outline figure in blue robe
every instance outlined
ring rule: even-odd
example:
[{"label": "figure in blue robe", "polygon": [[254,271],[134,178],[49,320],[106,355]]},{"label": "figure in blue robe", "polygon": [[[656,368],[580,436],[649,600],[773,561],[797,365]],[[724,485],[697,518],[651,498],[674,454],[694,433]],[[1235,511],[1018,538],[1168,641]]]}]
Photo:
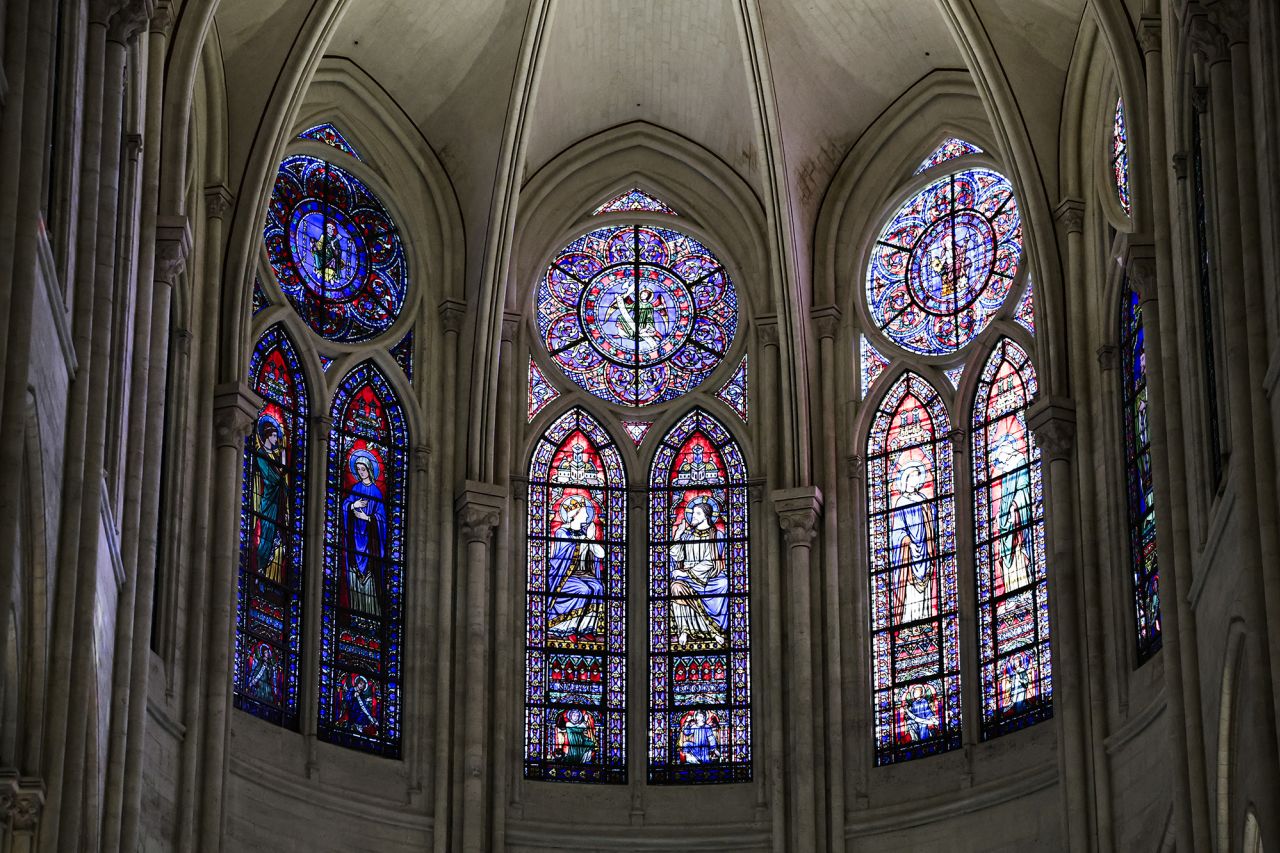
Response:
[{"label": "figure in blue robe", "polygon": [[595,541],[594,508],[583,496],[575,494],[564,499],[559,507],[560,527],[555,531],[548,566],[548,583],[552,597],[549,604],[548,631],[553,637],[565,638],[575,643],[581,638],[594,639],[598,631],[601,602],[604,591],[601,575],[601,562],[604,556],[604,547]]},{"label": "figure in blue robe", "polygon": [[368,733],[375,732],[378,726],[373,685],[365,676],[358,675],[348,681],[339,681],[341,715],[339,724],[351,729]]},{"label": "figure in blue robe", "polygon": [[282,700],[279,694],[280,676],[279,662],[273,647],[263,644],[256,647],[251,654],[250,664],[251,668],[247,682],[247,691],[253,698],[267,703],[278,704]]},{"label": "figure in blue robe", "polygon": [[908,741],[921,741],[928,740],[939,732],[939,720],[931,696],[926,694],[922,686],[916,685],[914,689],[902,702],[904,726]]},{"label": "figure in blue robe", "polygon": [[376,457],[365,449],[350,454],[349,465],[357,480],[342,503],[347,551],[347,605],[350,609],[375,616],[380,616],[378,569],[386,555],[387,539],[387,521],[383,494],[375,482],[380,468]]},{"label": "figure in blue robe", "polygon": [[703,764],[719,760],[718,726],[714,717],[709,719],[705,711],[697,710],[691,718],[686,718],[681,730],[680,739],[681,759],[686,763]]}]

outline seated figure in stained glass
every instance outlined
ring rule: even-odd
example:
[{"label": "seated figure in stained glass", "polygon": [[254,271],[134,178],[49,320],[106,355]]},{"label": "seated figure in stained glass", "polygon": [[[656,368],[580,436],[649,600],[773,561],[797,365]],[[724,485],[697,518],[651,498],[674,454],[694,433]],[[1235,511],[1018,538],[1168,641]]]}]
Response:
[{"label": "seated figure in stained glass", "polygon": [[560,713],[555,721],[554,758],[567,764],[583,765],[593,763],[598,746],[595,718],[592,714],[579,708],[570,708]]},{"label": "seated figure in stained glass", "polygon": [[918,684],[903,692],[900,707],[899,738],[908,742],[920,742],[927,741],[937,736],[941,730],[937,694],[930,685]]},{"label": "seated figure in stained glass", "polygon": [[684,509],[682,522],[675,531],[676,542],[669,547],[674,566],[671,572],[671,615],[678,648],[720,648],[724,646],[729,617],[726,595],[729,581],[726,571],[720,529],[722,511],[719,502],[709,495],[699,495],[689,500]]},{"label": "seated figure in stained glass", "polygon": [[598,543],[595,519],[597,515],[596,508],[589,498],[576,491],[563,495],[556,511],[556,525],[548,568],[552,599],[548,608],[548,634],[554,638],[564,638],[575,644],[580,640],[592,641],[597,636],[604,590],[601,575],[604,547]]}]

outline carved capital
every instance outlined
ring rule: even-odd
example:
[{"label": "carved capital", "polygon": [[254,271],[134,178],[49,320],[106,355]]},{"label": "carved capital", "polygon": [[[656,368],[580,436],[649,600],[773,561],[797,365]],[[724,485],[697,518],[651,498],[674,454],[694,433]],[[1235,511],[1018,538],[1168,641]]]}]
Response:
[{"label": "carved capital", "polygon": [[443,330],[447,333],[459,333],[462,328],[465,315],[466,304],[460,300],[447,299],[440,302],[439,309]]},{"label": "carved capital", "polygon": [[947,434],[951,442],[953,455],[962,455],[965,451],[967,447],[967,441],[968,435],[967,431],[958,427],[953,429]]},{"label": "carved capital", "polygon": [[1194,53],[1203,57],[1209,65],[1226,60],[1228,56],[1227,37],[1201,4],[1191,2],[1188,6],[1187,29],[1187,40]]},{"label": "carved capital", "polygon": [[111,17],[108,33],[108,39],[125,45],[146,29],[154,10],[154,0],[125,0]]},{"label": "carved capital", "polygon": [[223,185],[210,185],[205,187],[206,214],[210,218],[225,219],[232,209],[234,204],[234,197],[228,188]]},{"label": "carved capital", "polygon": [[1157,284],[1157,266],[1154,246],[1150,244],[1137,243],[1130,246],[1126,260],[1126,272],[1130,288],[1138,295],[1141,302],[1146,303],[1156,298]]},{"label": "carved capital", "polygon": [[1189,171],[1189,156],[1184,152],[1179,152],[1174,154],[1171,160],[1176,177],[1180,180],[1184,180],[1188,177]]},{"label": "carved capital", "polygon": [[1115,369],[1118,364],[1118,347],[1111,345],[1102,345],[1097,348],[1096,353],[1097,359],[1101,369],[1104,371],[1109,371]]},{"label": "carved capital", "polygon": [[157,0],[156,7],[151,19],[150,33],[167,37],[171,31],[175,18],[173,7],[171,0]]},{"label": "carved capital", "polygon": [[811,314],[812,323],[818,339],[835,339],[838,335],[841,318],[841,313],[838,307],[834,305],[828,305],[814,310]]},{"label": "carved capital", "polygon": [[13,770],[5,770],[0,773],[0,819],[10,827],[15,834],[30,834],[35,832],[39,824],[45,799],[45,787],[42,780],[35,777],[23,777]]},{"label": "carved capital", "polygon": [[432,450],[429,444],[419,444],[414,446],[412,453],[414,469],[421,474],[428,471]]},{"label": "carved capital", "polygon": [[758,328],[761,344],[766,347],[774,346],[778,346],[779,340],[779,334],[776,316],[761,317],[758,323]]},{"label": "carved capital", "polygon": [[1249,0],[1217,0],[1206,10],[1213,23],[1222,33],[1228,46],[1248,43],[1250,21]]},{"label": "carved capital", "polygon": [[1197,116],[1203,115],[1207,113],[1209,108],[1209,88],[1206,86],[1193,86],[1190,92],[1190,98],[1193,109]]},{"label": "carved capital", "polygon": [[773,500],[783,534],[788,546],[809,547],[818,534],[818,524],[821,514],[823,502],[821,491],[816,486],[810,486],[777,491],[773,492]]},{"label": "carved capital", "polygon": [[1139,42],[1144,53],[1160,52],[1162,44],[1162,32],[1161,19],[1157,16],[1144,15],[1139,19],[1138,29]]},{"label": "carved capital", "polygon": [[845,459],[846,475],[849,479],[861,482],[863,479],[865,471],[865,459],[860,455],[850,455]]},{"label": "carved capital", "polygon": [[158,220],[156,230],[155,281],[173,286],[184,269],[191,249],[192,238],[188,219],[183,216],[161,216]]},{"label": "carved capital", "polygon": [[215,439],[218,447],[240,448],[249,434],[263,405],[262,399],[243,382],[221,384],[214,389],[213,414]]},{"label": "carved capital", "polygon": [[764,500],[765,481],[763,478],[756,478],[748,481],[748,498],[750,502],[758,505]]},{"label": "carved capital", "polygon": [[191,330],[184,328],[176,328],[171,333],[171,338],[175,352],[181,356],[189,356],[193,337]]},{"label": "carved capital", "polygon": [[[90,24],[110,27],[116,14],[120,11],[125,4],[125,0],[89,0],[87,6],[88,20]],[[112,38],[110,29],[107,37]]]},{"label": "carved capital", "polygon": [[1060,226],[1068,233],[1079,233],[1083,231],[1085,207],[1083,200],[1075,198],[1066,198],[1061,201],[1055,210],[1054,215]]},{"label": "carved capital", "polygon": [[512,498],[523,503],[527,503],[529,495],[530,482],[527,477],[512,477],[509,481],[509,488]]},{"label": "carved capital", "polygon": [[143,148],[143,135],[136,133],[128,133],[124,139],[124,148],[126,157],[130,162],[135,164],[139,161]]},{"label": "carved capital", "polygon": [[455,500],[455,513],[459,532],[467,543],[476,543],[487,544],[501,520],[505,507],[506,493],[504,489],[492,484],[467,481]]},{"label": "carved capital", "polygon": [[502,330],[502,339],[504,343],[510,343],[514,342],[518,334],[521,317],[518,313],[505,312],[503,317]]},{"label": "carved capital", "polygon": [[1076,421],[1074,404],[1070,399],[1045,397],[1036,401],[1028,410],[1028,424],[1035,434],[1036,443],[1049,461],[1069,459],[1074,446],[1075,427]]}]

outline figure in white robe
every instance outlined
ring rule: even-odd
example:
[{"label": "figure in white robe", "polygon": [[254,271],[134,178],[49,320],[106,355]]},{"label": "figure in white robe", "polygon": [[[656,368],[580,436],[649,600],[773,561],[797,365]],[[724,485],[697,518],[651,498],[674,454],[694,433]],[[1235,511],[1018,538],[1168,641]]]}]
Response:
[{"label": "figure in white robe", "polygon": [[683,513],[683,520],[675,532],[675,543],[669,548],[672,559],[670,609],[673,633],[679,647],[719,648],[725,645],[729,618],[727,593],[729,581],[723,553],[724,545],[716,526],[720,513],[719,503],[710,496],[700,496],[690,500]]},{"label": "figure in white robe", "polygon": [[895,485],[897,493],[893,500],[889,530],[890,560],[894,570],[894,610],[897,623],[908,623],[937,615],[937,587],[935,581],[935,559],[937,555],[937,533],[933,505],[928,502],[928,497],[922,490],[929,476],[923,458],[904,456],[899,462]]}]

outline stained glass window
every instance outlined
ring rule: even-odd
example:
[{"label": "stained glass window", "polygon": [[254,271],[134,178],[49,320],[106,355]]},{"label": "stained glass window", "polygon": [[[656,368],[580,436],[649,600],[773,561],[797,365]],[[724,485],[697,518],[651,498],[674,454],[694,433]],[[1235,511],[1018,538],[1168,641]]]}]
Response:
[{"label": "stained glass window", "polygon": [[1036,324],[1034,306],[1034,281],[1028,276],[1025,292],[1015,312],[1014,319],[1034,336],[1036,332]]},{"label": "stained glass window", "polygon": [[322,371],[327,372],[334,362],[333,358],[323,355],[318,356],[322,369]]},{"label": "stained glass window", "polygon": [[1197,286],[1200,304],[1201,342],[1213,488],[1221,482],[1224,469],[1219,414],[1217,373],[1216,318],[1213,289],[1213,251],[1210,241],[1208,201],[1206,191],[1204,154],[1205,143],[1201,129],[1202,114],[1198,112],[1193,115],[1191,124],[1192,136],[1191,144],[1195,241],[1197,256]]},{"label": "stained glass window", "polygon": [[318,736],[323,740],[391,757],[400,755],[406,502],[409,438],[404,413],[385,375],[371,362],[363,362],[344,377],[335,392],[328,455],[328,484],[325,504],[324,567],[321,612]]},{"label": "stained glass window", "polygon": [[368,341],[388,331],[403,307],[410,279],[400,234],[387,210],[365,183],[344,169],[314,157],[296,154],[282,161],[268,209],[264,238],[273,268],[283,292],[300,316],[318,334],[332,341],[351,343]]},{"label": "stained glass window", "polygon": [[572,409],[555,420],[538,441],[529,468],[525,778],[546,780],[621,783],[626,781],[626,482],[619,452],[606,431],[582,409]]},{"label": "stained glass window", "polygon": [[392,357],[401,368],[408,380],[412,383],[414,375],[415,340],[413,330],[410,330],[401,341],[392,347],[389,352]]},{"label": "stained glass window", "polygon": [[637,188],[633,188],[620,194],[594,210],[593,215],[616,212],[637,211],[677,215],[675,211],[665,204],[651,195]]},{"label": "stained glass window", "polygon": [[1011,184],[1000,173],[984,168],[970,168],[939,178],[911,196],[885,224],[872,251],[867,273],[867,297],[872,319],[894,343],[917,354],[949,356],[977,337],[1004,303],[1017,273],[1022,249],[1022,222]]},{"label": "stained glass window", "polygon": [[305,378],[295,349],[281,325],[266,331],[257,344],[250,361],[249,384],[264,401],[251,435],[246,439],[243,470],[240,565],[238,578],[234,668],[234,705],[267,720],[294,729],[298,724],[300,654],[306,507],[308,396]]},{"label": "stained glass window", "polygon": [[888,389],[875,414],[867,444],[867,466],[873,674],[873,706],[877,764],[883,765],[949,750],[961,746],[961,705],[954,489],[950,425],[944,400],[926,379],[907,372]]},{"label": "stained glass window", "polygon": [[954,388],[958,389],[964,373],[965,365],[962,364],[944,371],[948,380]]},{"label": "stained glass window", "polygon": [[864,334],[860,339],[861,395],[864,400],[880,376],[890,365],[889,359],[879,352]]},{"label": "stained glass window", "polygon": [[1120,202],[1126,214],[1131,214],[1130,175],[1126,120],[1123,99],[1117,99],[1113,120],[1111,165],[1113,182]]},{"label": "stained glass window", "polygon": [[300,139],[309,139],[321,142],[333,148],[361,160],[359,154],[340,131],[332,123],[322,123],[308,129],[299,134]]},{"label": "stained glass window", "polygon": [[528,412],[527,419],[530,423],[540,411],[561,395],[550,383],[531,357],[529,361],[528,374]]},{"label": "stained glass window", "polygon": [[915,174],[919,174],[950,160],[969,155],[982,153],[982,149],[964,140],[954,137],[949,137],[942,142],[918,167]]},{"label": "stained glass window", "polygon": [[594,230],[565,246],[548,268],[536,294],[538,329],[554,361],[577,385],[606,401],[627,406],[640,406],[670,401],[695,388],[709,377],[732,344],[738,327],[737,293],[725,269],[709,249],[695,239],[668,228],[622,224]]},{"label": "stained glass window", "polygon": [[1026,351],[1007,338],[1000,340],[982,370],[974,403],[972,438],[979,647],[981,677],[982,737],[986,740],[1052,716],[1052,674],[1049,643],[1049,606],[1045,555],[1044,502],[1039,449],[1032,440],[1027,425],[1027,409],[1038,392],[1036,372]]},{"label": "stained glass window", "polygon": [[637,448],[641,446],[650,429],[652,428],[654,422],[642,421],[623,420],[621,422],[624,429]]},{"label": "stained glass window", "polygon": [[1126,283],[1121,303],[1122,394],[1130,555],[1135,601],[1138,662],[1144,662],[1162,646],[1158,565],[1156,543],[1156,521],[1148,423],[1148,394],[1142,311],[1138,296]]},{"label": "stained glass window", "polygon": [[656,451],[650,475],[649,696],[649,781],[656,783],[696,783],[749,781],[752,773],[751,743],[747,470],[741,452],[726,429],[705,411],[693,410],[672,428]]},{"label": "stained glass window", "polygon": [[255,316],[268,307],[270,303],[262,287],[260,280],[255,276],[252,293],[252,315]]},{"label": "stained glass window", "polygon": [[745,354],[733,375],[720,390],[716,393],[716,397],[730,406],[744,423],[748,423],[748,387],[747,380],[748,358]]}]

